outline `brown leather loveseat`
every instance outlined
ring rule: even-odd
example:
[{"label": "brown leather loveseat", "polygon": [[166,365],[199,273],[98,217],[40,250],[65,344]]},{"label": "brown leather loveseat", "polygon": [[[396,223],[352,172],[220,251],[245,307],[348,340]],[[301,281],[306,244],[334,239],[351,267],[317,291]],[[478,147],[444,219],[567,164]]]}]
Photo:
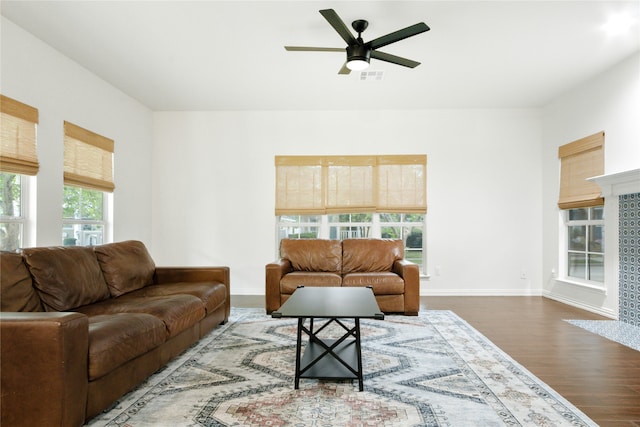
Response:
[{"label": "brown leather loveseat", "polygon": [[419,310],[420,279],[418,265],[404,259],[404,246],[402,240],[380,239],[355,239],[335,240],[313,239],[282,239],[280,247],[280,259],[266,265],[266,285],[265,292],[267,313],[277,310],[299,286],[371,286],[380,308],[384,313],[403,313],[407,315],[417,315]]},{"label": "brown leather loveseat", "polygon": [[142,241],[127,241],[93,247],[43,247],[23,249],[21,253],[1,253],[0,342],[1,415],[0,426],[79,426],[111,405],[119,398],[218,325],[227,321],[230,311],[229,267],[156,267]]}]

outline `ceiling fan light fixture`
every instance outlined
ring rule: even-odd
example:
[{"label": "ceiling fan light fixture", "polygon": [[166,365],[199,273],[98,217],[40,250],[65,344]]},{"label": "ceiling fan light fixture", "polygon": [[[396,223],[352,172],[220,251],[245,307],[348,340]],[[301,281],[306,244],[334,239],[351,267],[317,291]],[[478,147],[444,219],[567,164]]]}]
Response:
[{"label": "ceiling fan light fixture", "polygon": [[360,71],[368,68],[370,59],[371,50],[362,45],[352,45],[347,47],[347,61],[346,65],[350,70],[355,71]]},{"label": "ceiling fan light fixture", "polygon": [[359,71],[364,70],[369,67],[369,62],[365,60],[361,59],[352,59],[348,61],[346,65],[350,70],[355,71]]}]

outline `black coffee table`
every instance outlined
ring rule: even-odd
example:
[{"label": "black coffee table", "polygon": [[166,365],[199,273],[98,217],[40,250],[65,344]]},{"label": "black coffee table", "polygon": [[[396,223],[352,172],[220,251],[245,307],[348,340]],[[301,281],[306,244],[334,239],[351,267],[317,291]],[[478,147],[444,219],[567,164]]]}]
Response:
[{"label": "black coffee table", "polygon": [[[300,378],[309,378],[330,380],[341,379],[357,379],[359,383],[359,390],[363,392],[363,381],[360,324],[361,318],[384,319],[384,315],[380,310],[370,287],[299,287],[278,311],[271,312],[273,318],[298,318],[295,377],[295,389],[299,388]],[[344,333],[339,339],[323,339],[318,336],[325,328],[334,323],[344,329]],[[302,356],[301,353],[303,331],[310,339]],[[322,325],[314,330],[314,319],[328,319]],[[354,319],[355,326],[348,325],[340,319]],[[309,328],[305,326],[305,319],[310,319]]]}]

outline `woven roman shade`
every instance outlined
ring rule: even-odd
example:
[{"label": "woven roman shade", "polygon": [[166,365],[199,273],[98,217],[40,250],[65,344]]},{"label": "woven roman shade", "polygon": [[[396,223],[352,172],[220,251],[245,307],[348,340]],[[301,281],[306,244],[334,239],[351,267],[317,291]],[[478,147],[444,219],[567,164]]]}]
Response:
[{"label": "woven roman shade", "polygon": [[305,215],[320,214],[324,213],[324,193],[322,159],[318,157],[308,156],[276,156],[276,215],[297,214]]},{"label": "woven roman shade", "polygon": [[323,159],[327,175],[326,196],[325,213],[340,213],[347,212],[351,213],[364,212],[370,212],[375,210],[375,182],[374,175],[376,164],[376,156],[328,156]]},{"label": "woven roman shade", "polygon": [[115,188],[113,180],[113,163],[114,141],[110,139],[65,121],[64,126],[64,184],[68,185],[106,192],[112,192]]},{"label": "woven roman shade", "polygon": [[276,215],[294,214],[298,215],[336,213],[383,212],[426,213],[426,155],[390,155],[384,156],[366,155],[364,156],[276,156]]},{"label": "woven roman shade", "polygon": [[592,135],[559,147],[558,156],[561,160],[560,191],[558,205],[560,209],[568,209],[597,206],[605,204],[602,196],[600,186],[586,179],[604,174],[604,131]]},{"label": "woven roman shade", "polygon": [[39,114],[37,109],[8,97],[0,95],[0,122],[1,126],[0,157],[0,171],[4,172],[28,175],[36,175],[39,169],[39,164],[37,156],[36,130],[39,119]]},{"label": "woven roman shade", "polygon": [[426,155],[403,155],[401,156],[381,156],[378,160],[378,198],[376,210],[380,212],[397,213],[425,213],[427,209],[426,196]]}]

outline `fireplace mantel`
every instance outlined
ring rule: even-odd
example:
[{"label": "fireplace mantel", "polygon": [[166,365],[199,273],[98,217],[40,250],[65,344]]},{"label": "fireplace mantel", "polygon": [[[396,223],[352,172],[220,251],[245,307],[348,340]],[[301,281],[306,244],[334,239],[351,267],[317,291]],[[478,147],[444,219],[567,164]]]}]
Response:
[{"label": "fireplace mantel", "polygon": [[588,179],[600,186],[605,200],[605,226],[608,231],[605,234],[605,282],[610,290],[617,288],[618,300],[618,320],[640,327],[640,289],[637,285],[638,271],[640,271],[640,255],[637,250],[640,239],[640,224],[636,221],[640,216],[640,169],[595,177]]},{"label": "fireplace mantel", "polygon": [[632,170],[589,178],[588,180],[596,183],[601,187],[603,196],[617,196],[627,194],[631,194],[640,193],[640,168]]}]

